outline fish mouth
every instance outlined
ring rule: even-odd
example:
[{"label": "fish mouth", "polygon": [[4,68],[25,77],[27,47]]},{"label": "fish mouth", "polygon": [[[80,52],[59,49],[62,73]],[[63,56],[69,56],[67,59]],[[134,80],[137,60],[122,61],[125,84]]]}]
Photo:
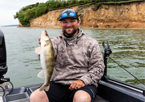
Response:
[{"label": "fish mouth", "polygon": [[49,41],[49,38],[46,36],[44,36],[43,39],[45,41]]}]

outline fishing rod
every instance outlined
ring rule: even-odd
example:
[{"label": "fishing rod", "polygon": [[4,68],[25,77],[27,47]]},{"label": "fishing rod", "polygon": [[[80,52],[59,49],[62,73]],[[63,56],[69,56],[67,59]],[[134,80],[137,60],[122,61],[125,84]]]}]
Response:
[{"label": "fishing rod", "polygon": [[104,49],[105,55],[104,53],[104,57],[105,67],[106,67],[105,70],[105,74],[103,75],[108,76],[106,75],[107,73],[107,57],[113,61],[115,63],[121,68],[124,70],[138,81],[143,85],[145,86],[145,84],[135,76],[127,70],[113,59],[109,56],[112,52],[109,45],[108,41],[107,40],[107,44],[106,46],[104,40],[102,44],[102,45]]},{"label": "fishing rod", "polygon": [[135,76],[131,73],[118,63],[110,57],[108,55],[108,58],[112,60],[114,62],[121,68],[124,70],[133,77],[138,81],[145,86],[145,84]]}]

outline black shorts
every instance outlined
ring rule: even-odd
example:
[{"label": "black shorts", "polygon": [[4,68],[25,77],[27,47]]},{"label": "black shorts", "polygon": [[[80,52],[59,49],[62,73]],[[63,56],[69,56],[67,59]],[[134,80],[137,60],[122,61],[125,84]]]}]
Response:
[{"label": "black shorts", "polygon": [[50,83],[50,87],[49,91],[45,91],[49,99],[49,102],[73,102],[73,98],[76,91],[81,90],[86,91],[91,97],[91,102],[93,102],[97,93],[97,89],[96,86],[92,85],[85,86],[79,89],[78,89],[71,91],[69,88],[70,85],[64,85],[57,83],[55,83],[51,81]]}]

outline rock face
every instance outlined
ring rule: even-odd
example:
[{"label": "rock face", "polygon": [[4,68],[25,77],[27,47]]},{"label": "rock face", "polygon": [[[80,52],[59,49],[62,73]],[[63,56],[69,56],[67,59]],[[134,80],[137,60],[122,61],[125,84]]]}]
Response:
[{"label": "rock face", "polygon": [[[57,10],[53,10],[48,12],[48,13],[34,19],[30,20],[30,27],[34,27],[47,28],[60,28],[61,26],[61,24],[59,20],[60,16],[62,11],[66,9],[59,9]],[[74,7],[72,7],[72,9],[77,10],[78,7],[76,6]]]},{"label": "rock face", "polygon": [[134,2],[136,3],[119,4],[115,5],[113,4],[105,5],[107,4],[100,5],[99,9],[96,11],[91,10],[84,15],[83,18],[83,27],[90,27],[107,28],[145,28],[145,2]]},{"label": "rock face", "polygon": [[[91,5],[82,9],[81,9],[77,6],[72,7],[72,9],[80,11],[77,13],[80,14],[80,27],[83,28],[145,28],[145,2],[132,2],[132,3],[114,4],[103,4],[99,5],[97,10],[95,11],[94,12],[93,7],[96,5]],[[30,27],[34,27],[51,28],[60,28],[61,26],[60,22],[58,20],[62,11],[66,9],[59,9],[57,10],[53,10],[48,12],[48,13],[34,19],[30,20]]]},{"label": "rock face", "polygon": [[18,20],[19,24],[18,27],[23,27],[19,19]]}]

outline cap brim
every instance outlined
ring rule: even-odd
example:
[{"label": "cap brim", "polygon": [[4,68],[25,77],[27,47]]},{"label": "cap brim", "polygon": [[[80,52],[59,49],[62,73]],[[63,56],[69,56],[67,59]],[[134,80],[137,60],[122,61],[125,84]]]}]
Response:
[{"label": "cap brim", "polygon": [[61,21],[66,18],[73,18],[78,20],[78,18],[76,17],[65,17],[58,20]]}]

